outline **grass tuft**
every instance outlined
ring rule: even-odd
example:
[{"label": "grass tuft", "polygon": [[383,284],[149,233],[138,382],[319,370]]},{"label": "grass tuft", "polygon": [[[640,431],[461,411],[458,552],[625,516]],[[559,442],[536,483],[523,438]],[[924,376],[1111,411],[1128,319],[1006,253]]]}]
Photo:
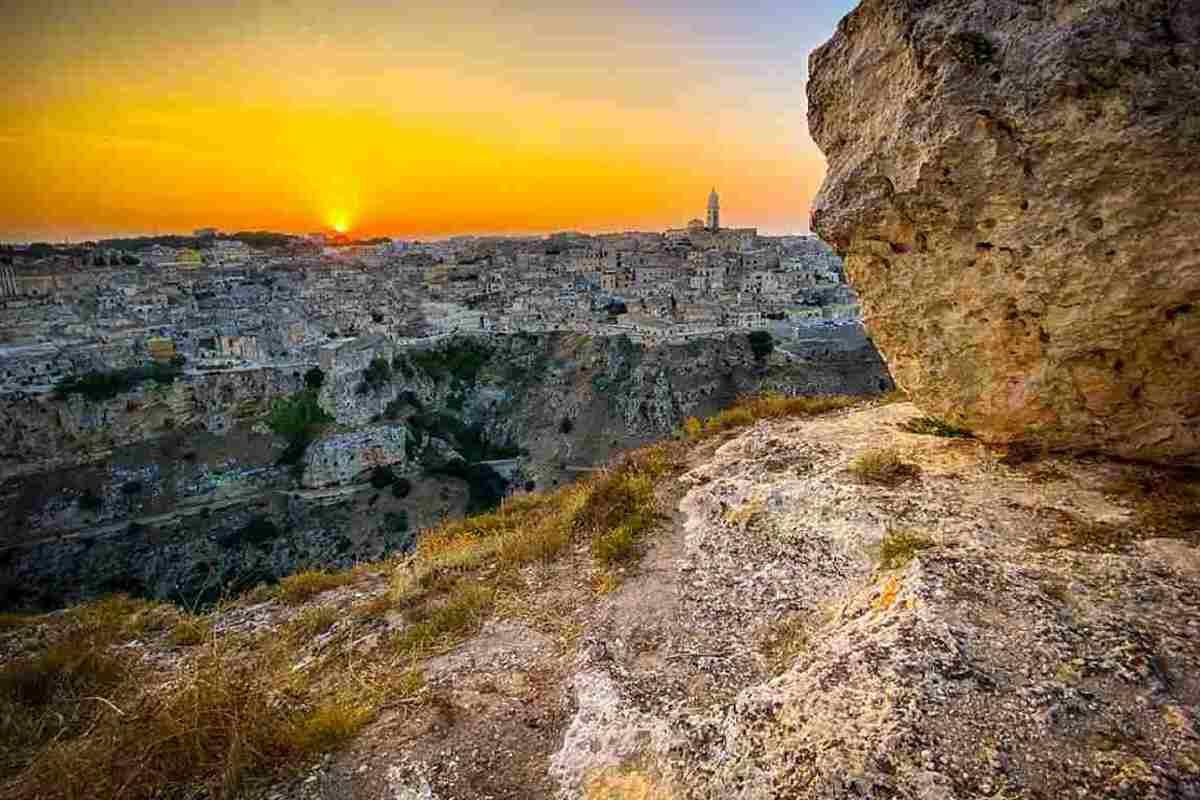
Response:
[{"label": "grass tuft", "polygon": [[879,556],[880,564],[883,569],[898,569],[907,565],[920,550],[927,549],[935,546],[935,542],[919,533],[908,529],[889,529],[881,541],[879,549]]},{"label": "grass tuft", "polygon": [[171,644],[178,646],[192,646],[197,645],[209,638],[212,632],[212,620],[207,618],[188,615],[179,619],[172,628],[168,637]]},{"label": "grass tuft", "polygon": [[348,584],[353,581],[353,576],[348,573],[333,573],[321,571],[305,571],[285,578],[281,580],[277,591],[280,598],[290,604],[300,604],[319,594]]},{"label": "grass tuft", "polygon": [[36,616],[11,613],[0,613],[0,632],[8,630],[14,630],[33,626],[39,623],[40,618]]},{"label": "grass tuft", "polygon": [[936,436],[946,438],[974,438],[973,434],[968,430],[931,416],[924,416],[911,419],[899,424],[898,428],[911,434]]},{"label": "grass tuft", "polygon": [[322,703],[297,720],[291,733],[292,743],[300,752],[313,753],[330,750],[354,737],[375,716],[372,707],[344,696]]},{"label": "grass tuft", "polygon": [[428,654],[456,641],[469,632],[473,631],[491,609],[495,598],[494,587],[462,579],[450,593],[445,602],[430,609],[422,608],[413,613],[416,618],[394,638],[393,645],[397,654],[403,657],[414,657]]},{"label": "grass tuft", "polygon": [[305,608],[291,622],[289,626],[291,634],[297,638],[304,639],[312,638],[326,632],[335,625],[339,617],[339,611],[332,606],[324,605]]},{"label": "grass tuft", "polygon": [[904,461],[896,450],[890,448],[869,450],[862,452],[853,459],[849,467],[850,473],[863,482],[894,487],[919,475],[919,469],[914,465]]},{"label": "grass tuft", "polygon": [[849,407],[861,402],[866,398],[839,395],[827,396],[809,396],[791,397],[776,393],[767,393],[762,395],[741,397],[735,404],[702,422],[694,417],[685,420],[683,430],[688,439],[703,439],[726,431],[749,426],[762,419],[775,419],[812,416]]}]

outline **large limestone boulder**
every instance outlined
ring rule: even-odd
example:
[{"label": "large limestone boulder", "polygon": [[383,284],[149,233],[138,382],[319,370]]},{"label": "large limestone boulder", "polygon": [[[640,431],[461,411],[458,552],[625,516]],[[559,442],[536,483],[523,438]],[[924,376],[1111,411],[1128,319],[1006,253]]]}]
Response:
[{"label": "large limestone boulder", "polygon": [[971,428],[988,441],[1095,450],[1129,458],[1200,463],[1200,3],[1175,0],[864,0],[810,60],[809,117],[811,133],[828,158],[829,173],[813,208],[813,228],[845,257],[849,279],[861,298],[868,327],[898,383],[924,410]]}]

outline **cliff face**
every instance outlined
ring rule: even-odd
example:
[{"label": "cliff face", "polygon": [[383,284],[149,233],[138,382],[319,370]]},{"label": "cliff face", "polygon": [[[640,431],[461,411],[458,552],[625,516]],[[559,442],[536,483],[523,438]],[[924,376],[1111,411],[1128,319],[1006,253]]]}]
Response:
[{"label": "cliff face", "polygon": [[176,439],[178,432],[223,434],[236,428],[243,421],[259,419],[269,411],[272,400],[296,391],[303,385],[300,373],[292,369],[261,368],[188,376],[166,385],[143,384],[110,400],[94,401],[77,394],[62,399],[51,394],[8,393],[0,396],[0,479],[107,460],[116,449],[152,441]]},{"label": "cliff face", "polygon": [[[427,412],[454,417],[464,426],[477,426],[493,445],[524,449],[529,474],[541,485],[568,478],[564,466],[589,467],[603,462],[614,449],[639,445],[672,434],[688,416],[711,414],[731,404],[739,395],[771,390],[791,394],[877,394],[892,388],[891,378],[871,343],[852,328],[786,344],[791,354],[778,350],[762,360],[756,358],[746,336],[669,346],[642,346],[624,337],[592,337],[568,334],[513,336],[490,338],[458,337],[419,350],[396,350],[385,344],[363,350],[355,349],[332,363],[320,400],[341,424],[360,425],[379,418],[403,418]],[[364,372],[374,358],[388,364],[387,378],[371,383],[364,380]]]},{"label": "cliff face", "polygon": [[845,257],[848,278],[861,299],[867,325],[900,386],[922,407],[994,441],[1102,451],[1125,457],[1197,464],[1200,454],[1200,241],[1193,221],[1200,209],[1200,10],[1194,2],[1100,0],[1068,3],[1019,0],[865,0],[810,59],[809,126],[830,165],[813,213],[814,229]]},{"label": "cliff face", "polygon": [[[81,398],[9,397],[7,478],[0,485],[0,607],[50,606],[116,589],[192,603],[306,568],[342,567],[411,546],[415,531],[493,500],[505,485],[551,487],[606,461],[615,450],[667,436],[689,415],[712,413],[743,393],[772,389],[796,393],[872,393],[891,387],[882,363],[866,339],[850,334],[796,348],[798,355],[756,359],[745,339],[646,349],[623,339],[591,339],[562,335],[511,337],[485,344],[453,339],[432,349],[400,352],[376,345],[355,348],[348,358],[331,360],[320,399],[337,421],[309,446],[299,466],[278,464],[287,444],[263,424],[272,402],[301,388],[303,370],[246,370],[180,381],[162,390],[141,388],[110,401],[90,404]],[[367,481],[374,467],[387,465],[411,488],[374,487]],[[386,362],[387,373],[366,373],[375,360]],[[513,456],[515,461],[480,467],[475,463]]]}]

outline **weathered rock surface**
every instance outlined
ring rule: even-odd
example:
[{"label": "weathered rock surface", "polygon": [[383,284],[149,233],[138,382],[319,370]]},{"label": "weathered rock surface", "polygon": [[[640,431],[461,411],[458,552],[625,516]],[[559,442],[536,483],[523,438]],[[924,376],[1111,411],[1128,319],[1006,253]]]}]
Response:
[{"label": "weathered rock surface", "polygon": [[311,444],[304,453],[305,468],[301,482],[307,489],[348,483],[365,477],[368,472],[376,467],[392,466],[402,472],[406,464],[406,429],[403,424],[374,426],[350,432],[339,433],[324,437]]},{"label": "weathered rock surface", "polygon": [[829,172],[813,210],[813,228],[845,257],[848,276],[861,300],[869,329],[898,383],[920,406],[997,442],[1026,441],[1055,448],[1098,450],[1128,458],[1200,463],[1200,117],[1200,5],[1186,0],[1086,0],[864,0],[810,60],[809,117],[811,133],[828,158]]},{"label": "weathered rock surface", "polygon": [[[1173,529],[1165,492],[1143,505],[1138,482],[1171,479],[1151,468],[1057,459],[1019,468],[1007,466],[979,442],[907,434],[895,427],[918,414],[911,404],[896,404],[805,422],[762,423],[695,461],[675,535],[659,540],[639,575],[606,601],[582,638],[572,692],[577,710],[550,765],[564,798],[604,797],[603,787],[636,786],[653,798],[786,798],[1200,797],[1198,557],[1200,485],[1175,487],[1191,498],[1191,517]],[[894,447],[920,474],[897,487],[862,484],[846,468],[858,454],[882,446]],[[900,530],[918,539],[906,563],[880,564],[880,543]]]}]

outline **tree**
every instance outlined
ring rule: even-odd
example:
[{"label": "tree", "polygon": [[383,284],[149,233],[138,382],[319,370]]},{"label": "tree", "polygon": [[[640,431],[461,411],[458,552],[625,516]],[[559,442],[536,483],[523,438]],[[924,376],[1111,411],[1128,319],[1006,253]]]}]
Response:
[{"label": "tree", "polygon": [[764,362],[774,348],[774,343],[772,335],[768,331],[762,330],[754,331],[749,334],[749,341],[753,355],[756,361]]},{"label": "tree", "polygon": [[313,391],[318,391],[322,387],[325,380],[325,373],[319,367],[315,366],[307,370],[304,376],[304,381],[306,389]]}]

